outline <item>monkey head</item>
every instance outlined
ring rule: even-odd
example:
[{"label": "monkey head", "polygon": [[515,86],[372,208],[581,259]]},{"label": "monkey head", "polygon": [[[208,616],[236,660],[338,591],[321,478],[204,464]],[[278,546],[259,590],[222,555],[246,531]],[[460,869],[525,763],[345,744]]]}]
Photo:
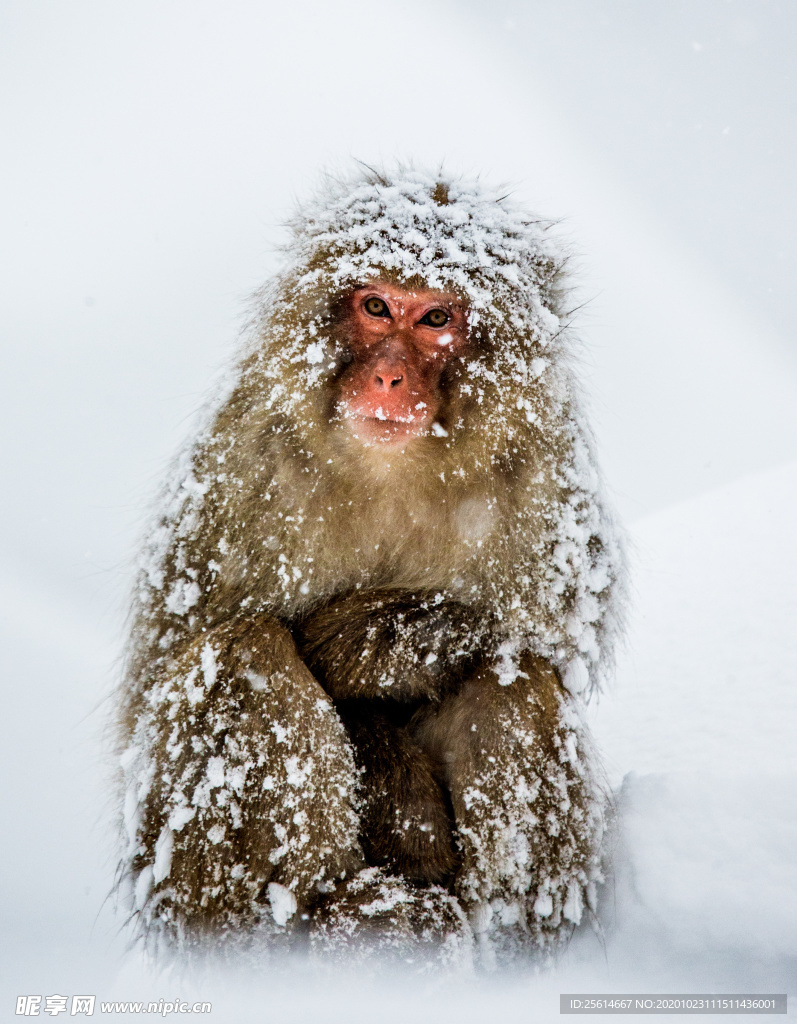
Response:
[{"label": "monkey head", "polygon": [[438,418],[445,411],[441,383],[446,371],[468,348],[468,325],[465,307],[454,293],[429,289],[411,289],[381,280],[376,280],[351,292],[344,300],[340,324],[342,341],[347,347],[348,360],[338,383],[336,412],[348,421],[352,434],[367,443],[403,442],[430,430],[439,437],[448,433]]},{"label": "monkey head", "polygon": [[248,395],[242,407],[251,410],[265,434],[276,429],[293,450],[361,480],[364,464],[379,474],[388,462],[394,471],[413,463],[416,474],[480,477],[489,489],[496,466],[516,462],[528,452],[557,464],[572,408],[569,369],[559,355],[567,348],[566,313],[560,293],[567,253],[550,230],[553,224],[530,215],[480,183],[440,179],[409,169],[393,178],[367,175],[353,182],[329,180],[317,198],[298,208],[285,249],[285,269],[257,295],[239,375]]}]

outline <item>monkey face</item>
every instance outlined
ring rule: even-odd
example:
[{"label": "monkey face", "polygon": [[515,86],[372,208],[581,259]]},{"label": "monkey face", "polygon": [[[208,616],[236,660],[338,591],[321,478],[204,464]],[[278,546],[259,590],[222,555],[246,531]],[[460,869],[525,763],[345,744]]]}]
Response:
[{"label": "monkey face", "polygon": [[465,308],[455,294],[427,289],[410,289],[391,283],[376,281],[353,291],[345,300],[341,327],[351,360],[338,383],[336,411],[348,424],[352,434],[366,443],[402,442],[430,431],[443,434],[443,429],[436,420],[441,408],[441,378],[447,365],[465,351],[468,345],[468,328]]}]

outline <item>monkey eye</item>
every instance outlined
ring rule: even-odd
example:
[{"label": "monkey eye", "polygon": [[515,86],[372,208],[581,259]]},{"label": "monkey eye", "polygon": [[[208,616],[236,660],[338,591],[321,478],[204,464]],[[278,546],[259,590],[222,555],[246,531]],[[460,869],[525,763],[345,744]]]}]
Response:
[{"label": "monkey eye", "polygon": [[380,298],[373,296],[365,300],[364,307],[366,312],[375,317],[385,317],[390,318],[390,313],[387,304]]},{"label": "monkey eye", "polygon": [[449,314],[443,309],[437,308],[429,311],[419,322],[419,323],[438,328],[445,326],[449,322],[450,318]]}]

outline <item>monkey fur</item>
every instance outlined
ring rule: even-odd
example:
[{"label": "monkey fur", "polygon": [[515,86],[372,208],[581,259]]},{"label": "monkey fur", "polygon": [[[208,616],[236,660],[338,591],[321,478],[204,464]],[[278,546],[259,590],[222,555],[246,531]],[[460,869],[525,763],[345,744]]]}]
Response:
[{"label": "monkey fur", "polygon": [[[532,217],[480,183],[400,169],[328,184],[293,220],[284,271],[258,295],[241,356],[172,473],[143,552],[117,720],[124,803],[120,888],[138,933],[154,948],[262,951],[303,946],[322,956],[352,957],[364,947],[443,961],[474,956],[486,967],[514,956],[550,956],[586,914],[594,914],[604,813],[599,771],[580,713],[584,698],[611,670],[612,650],[621,629],[624,580],[621,540],[605,501],[571,366],[563,255],[549,223]],[[342,303],[369,280],[453,293],[468,311],[469,349],[444,365],[432,428],[389,450],[354,439],[335,402],[352,357]]]}]

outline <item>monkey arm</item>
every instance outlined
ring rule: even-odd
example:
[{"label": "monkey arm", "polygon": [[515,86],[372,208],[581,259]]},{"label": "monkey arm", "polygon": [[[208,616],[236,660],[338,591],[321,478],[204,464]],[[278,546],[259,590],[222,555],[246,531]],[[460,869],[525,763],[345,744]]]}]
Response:
[{"label": "monkey arm", "polygon": [[445,764],[445,783],[449,789],[463,857],[456,884],[457,894],[472,913],[471,919],[486,928],[495,903],[504,907],[502,920],[507,926],[519,920],[539,942],[554,934],[564,919],[577,925],[584,908],[593,906],[595,881],[600,878],[598,854],[603,826],[604,795],[599,772],[580,714],[550,663],[527,653],[520,660],[521,675],[508,685],[502,685],[495,671],[482,667],[454,694],[439,704],[419,709],[410,728],[415,741],[435,760]]},{"label": "monkey arm", "polygon": [[[130,843],[123,870],[135,894],[136,910],[144,927],[157,923],[182,941],[204,931],[246,928],[262,921],[272,927],[285,925],[291,910],[313,903],[320,885],[360,863],[355,806],[356,771],[345,731],[329,699],[301,661],[289,632],[273,618],[263,614],[233,619],[183,644],[140,679],[126,715],[127,749],[122,759],[126,792],[126,825]],[[282,904],[268,903],[274,891]]]},{"label": "monkey arm", "polygon": [[386,590],[355,592],[334,599],[306,617],[295,630],[299,650],[307,665],[334,700],[385,698],[402,701],[421,699],[437,700],[457,686],[485,656],[489,657],[495,646],[491,625],[475,610],[455,601],[442,599],[433,592]]}]

